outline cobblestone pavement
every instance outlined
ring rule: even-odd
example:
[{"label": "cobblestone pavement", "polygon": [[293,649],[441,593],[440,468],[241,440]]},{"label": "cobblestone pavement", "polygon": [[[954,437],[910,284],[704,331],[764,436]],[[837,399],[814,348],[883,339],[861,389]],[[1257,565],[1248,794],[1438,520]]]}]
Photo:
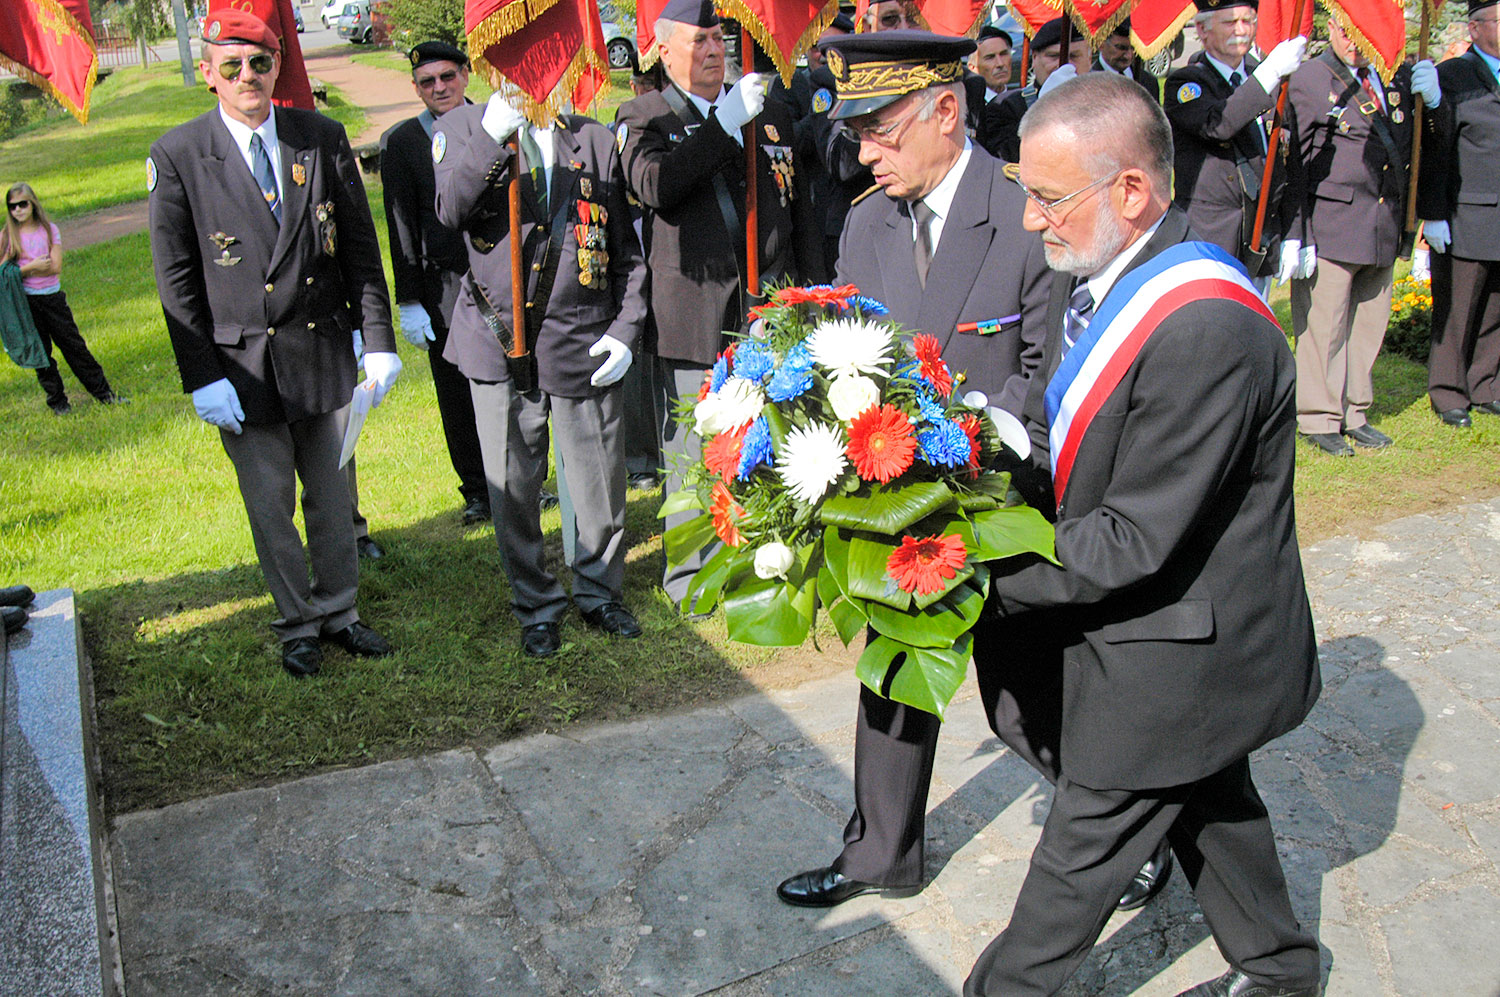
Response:
[{"label": "cobblestone pavement", "polygon": [[[988,734],[971,684],[949,712],[929,806],[929,887],[910,900],[858,899],[827,913],[783,908],[772,893],[780,877],[834,856],[850,799],[855,682],[843,677],[697,710],[339,772],[120,817],[113,843],[126,979],[129,994],[717,995],[735,997],[956,994],[977,952],[1004,924],[1049,800],[1045,785]],[[1273,815],[1297,913],[1320,934],[1329,995],[1500,995],[1500,588],[1500,499],[1387,524],[1372,540],[1334,539],[1304,551],[1327,689],[1307,724],[1257,754],[1253,768]],[[1180,874],[1154,905],[1114,919],[1068,995],[1171,995],[1224,969]]]}]

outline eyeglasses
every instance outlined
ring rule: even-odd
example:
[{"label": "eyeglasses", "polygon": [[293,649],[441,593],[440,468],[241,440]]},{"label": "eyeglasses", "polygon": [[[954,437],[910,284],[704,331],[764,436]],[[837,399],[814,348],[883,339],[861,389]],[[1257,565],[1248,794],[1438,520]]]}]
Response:
[{"label": "eyeglasses", "polygon": [[1045,219],[1054,224],[1060,223],[1068,212],[1060,214],[1056,211],[1059,206],[1082,196],[1091,190],[1116,178],[1125,170],[1121,169],[1104,177],[1099,178],[1074,192],[1063,197],[1052,199],[1045,198],[1028,186],[1017,179],[1016,184],[1037,207]]},{"label": "eyeglasses", "polygon": [[432,90],[440,80],[444,85],[454,83],[458,75],[458,70],[447,70],[438,75],[420,78],[416,80],[417,86],[423,90]]},{"label": "eyeglasses", "polygon": [[895,147],[907,123],[922,110],[919,102],[909,113],[882,123],[861,125],[850,124],[847,126],[855,139],[860,142],[868,141],[877,145],[888,148]]},{"label": "eyeglasses", "polygon": [[9,210],[13,211],[30,206],[31,202],[26,200],[23,200],[15,202],[7,202],[7,206]]},{"label": "eyeglasses", "polygon": [[[238,79],[246,61],[239,58],[228,58],[219,64],[217,72],[226,81],[232,82]],[[272,54],[261,53],[251,56],[248,60],[249,67],[255,74],[263,76],[271,71],[275,64],[275,58]]]}]

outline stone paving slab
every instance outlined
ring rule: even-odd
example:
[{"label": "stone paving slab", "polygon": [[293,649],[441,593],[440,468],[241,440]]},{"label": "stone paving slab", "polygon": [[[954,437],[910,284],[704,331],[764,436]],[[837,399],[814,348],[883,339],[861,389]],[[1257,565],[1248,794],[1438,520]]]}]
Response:
[{"label": "stone paving slab", "polygon": [[[774,884],[786,874],[833,857],[850,803],[855,680],[841,676],[697,710],[371,766],[120,817],[114,842],[127,990],[136,994],[718,995],[722,997],[834,997],[956,994],[977,953],[1004,925],[1050,799],[1047,787],[987,731],[971,682],[950,711],[929,801],[929,887],[912,899],[860,898],[831,911],[790,910],[774,900]],[[1306,724],[1255,755],[1254,769],[1273,818],[1297,913],[1323,940],[1327,993],[1339,997],[1500,997],[1500,611],[1500,500],[1389,523],[1373,540],[1336,539],[1304,550],[1327,691]],[[1180,875],[1152,906],[1114,919],[1066,995],[1173,995],[1225,967]]]}]

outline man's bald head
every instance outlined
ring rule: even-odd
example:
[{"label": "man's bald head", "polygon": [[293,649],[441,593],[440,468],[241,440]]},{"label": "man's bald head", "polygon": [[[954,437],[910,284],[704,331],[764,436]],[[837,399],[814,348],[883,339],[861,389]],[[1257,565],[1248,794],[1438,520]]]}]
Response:
[{"label": "man's bald head", "polygon": [[1070,133],[1091,172],[1100,175],[1127,169],[1139,169],[1149,177],[1157,193],[1170,199],[1173,160],[1173,146],[1170,125],[1161,107],[1150,99],[1142,87],[1123,76],[1092,72],[1058,86],[1039,99],[1023,116],[1019,129],[1020,138],[1056,129]]}]

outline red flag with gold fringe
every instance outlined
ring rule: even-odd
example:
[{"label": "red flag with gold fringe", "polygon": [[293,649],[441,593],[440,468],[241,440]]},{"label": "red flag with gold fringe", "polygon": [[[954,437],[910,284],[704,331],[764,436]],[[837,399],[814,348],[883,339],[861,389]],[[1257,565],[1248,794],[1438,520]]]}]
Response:
[{"label": "red flag with gold fringe", "polygon": [[1136,52],[1144,59],[1152,58],[1172,43],[1188,22],[1197,12],[1195,4],[1190,0],[1137,0],[1131,12],[1131,41]]},{"label": "red flag with gold fringe", "polygon": [[759,50],[768,54],[785,82],[790,85],[796,60],[811,47],[837,16],[839,0],[716,0],[715,7],[722,16],[734,19],[753,37]]},{"label": "red flag with gold fringe", "polygon": [[230,8],[248,12],[266,23],[281,42],[281,66],[276,86],[272,94],[272,102],[279,106],[312,110],[316,108],[296,29],[291,0],[209,0],[208,9],[210,13],[223,9]]},{"label": "red flag with gold fringe", "polygon": [[1010,0],[1009,9],[1020,24],[1025,35],[1030,39],[1042,25],[1060,16],[1063,12],[1063,6],[1060,0]]},{"label": "red flag with gold fringe", "polygon": [[6,0],[6,14],[0,18],[0,66],[45,91],[60,103],[81,123],[87,123],[89,102],[98,64],[88,0]]},{"label": "red flag with gold fringe", "polygon": [[1092,49],[1098,49],[1101,44],[1130,13],[1130,0],[1072,0],[1067,5],[1071,20]]},{"label": "red flag with gold fringe", "polygon": [[465,23],[470,56],[475,68],[489,74],[491,84],[501,89],[502,80],[523,96],[523,113],[536,124],[546,125],[570,103],[577,111],[584,111],[608,82],[608,60],[596,0],[466,0]]},{"label": "red flag with gold fringe", "polygon": [[1300,35],[1311,38],[1313,23],[1313,4],[1304,0],[1261,0],[1258,10],[1256,45],[1263,54],[1269,52],[1279,43]]},{"label": "red flag with gold fringe", "polygon": [[643,70],[648,69],[658,61],[659,53],[656,48],[655,23],[668,0],[637,0],[636,9],[636,28],[638,63]]},{"label": "red flag with gold fringe", "polygon": [[1389,81],[1403,60],[1406,41],[1406,24],[1403,6],[1400,0],[1323,0],[1331,17],[1337,20],[1361,53],[1367,56],[1383,80]]}]

